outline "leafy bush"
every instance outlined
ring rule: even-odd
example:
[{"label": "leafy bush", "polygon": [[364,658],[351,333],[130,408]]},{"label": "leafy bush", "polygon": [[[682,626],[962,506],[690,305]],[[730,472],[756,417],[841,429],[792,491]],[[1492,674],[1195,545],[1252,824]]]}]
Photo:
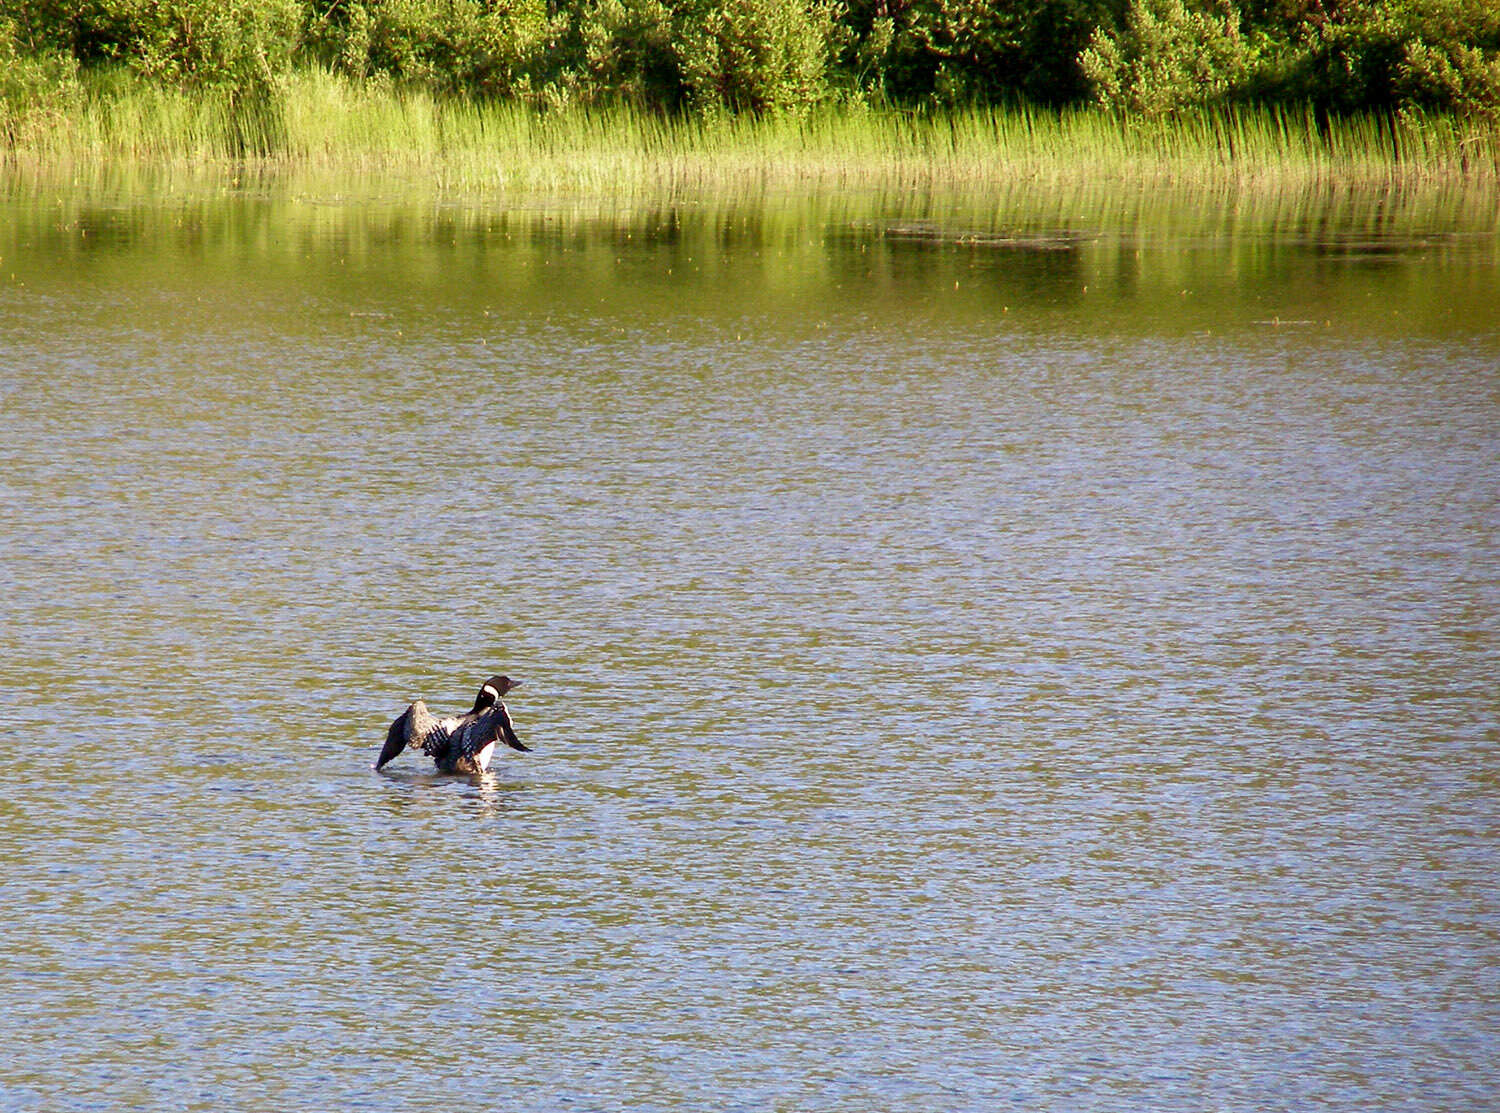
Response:
[{"label": "leafy bush", "polygon": [[[1231,99],[1314,105],[1325,112],[1440,112],[1500,117],[1500,0],[0,0],[0,93],[7,129],[64,112],[77,97],[80,68],[118,66],[153,83],[210,92],[248,135],[272,136],[282,87],[291,67],[315,61],[357,79],[415,85],[439,93],[556,102],[621,100],[656,110],[791,112],[830,98],[939,106],[1024,100],[1057,104],[1089,99],[1114,109],[1151,116]],[[247,150],[274,140],[246,139]]]},{"label": "leafy bush", "polygon": [[1155,117],[1183,107],[1209,104],[1223,100],[1244,81],[1250,65],[1250,53],[1240,34],[1237,18],[1189,9],[1182,0],[1131,0],[1123,29],[1113,32],[1097,29],[1079,61],[1100,105]]},{"label": "leafy bush", "polygon": [[244,90],[268,90],[290,62],[302,13],[297,0],[80,0],[74,4],[58,0],[22,0],[18,21],[31,43],[68,54],[82,64],[115,60],[152,79],[175,86],[222,86]]},{"label": "leafy bush", "polygon": [[700,112],[737,111],[756,113],[800,110],[828,96],[827,70],[835,28],[832,9],[822,0],[718,0],[577,0],[561,13],[568,27],[561,67],[551,80],[574,97],[587,100],[626,100],[638,106],[672,110],[685,106]]},{"label": "leafy bush", "polygon": [[569,55],[554,80],[566,85],[575,96],[596,101],[623,100],[640,107],[678,108],[684,97],[685,87],[673,34],[672,13],[661,0],[590,0],[569,12],[568,23],[572,31]]},{"label": "leafy bush", "polygon": [[687,102],[701,110],[727,109],[757,113],[806,108],[825,94],[824,76],[833,28],[832,10],[823,3],[804,4],[801,0],[703,0],[678,6],[674,23],[673,48]]},{"label": "leafy bush", "polygon": [[77,104],[80,94],[76,61],[69,55],[53,49],[38,51],[22,49],[16,20],[0,15],[0,141],[7,146],[21,145],[64,124]]},{"label": "leafy bush", "polygon": [[1489,0],[1429,0],[1411,9],[1394,75],[1392,97],[1403,107],[1435,108],[1440,110],[1500,114],[1500,7]]},{"label": "leafy bush", "polygon": [[1406,44],[1397,70],[1394,91],[1402,108],[1423,107],[1493,115],[1500,114],[1500,51],[1488,50],[1459,43],[1431,43],[1418,40]]},{"label": "leafy bush", "polygon": [[356,77],[384,76],[440,92],[502,96],[526,91],[530,85],[530,72],[546,45],[550,27],[543,0],[333,0],[307,24],[308,47],[338,69]]},{"label": "leafy bush", "polygon": [[1267,67],[1262,79],[1266,99],[1307,102],[1332,111],[1394,111],[1412,108],[1493,114],[1500,110],[1500,7],[1491,0],[1347,0],[1325,12],[1320,7],[1301,10],[1275,35],[1275,64]]},{"label": "leafy bush", "polygon": [[950,105],[1021,98],[1054,103],[1078,100],[1088,92],[1076,59],[1094,27],[1114,11],[1118,0],[848,0],[839,19],[843,32],[839,60],[843,72],[854,87],[882,99],[908,104],[929,103]]}]

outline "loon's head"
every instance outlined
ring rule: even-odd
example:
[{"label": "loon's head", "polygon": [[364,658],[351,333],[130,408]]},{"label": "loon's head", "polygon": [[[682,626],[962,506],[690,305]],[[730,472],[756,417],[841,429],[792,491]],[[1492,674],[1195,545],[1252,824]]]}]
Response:
[{"label": "loon's head", "polygon": [[513,688],[519,686],[520,682],[503,675],[497,675],[489,678],[482,686],[477,694],[472,713],[477,713],[491,707]]}]

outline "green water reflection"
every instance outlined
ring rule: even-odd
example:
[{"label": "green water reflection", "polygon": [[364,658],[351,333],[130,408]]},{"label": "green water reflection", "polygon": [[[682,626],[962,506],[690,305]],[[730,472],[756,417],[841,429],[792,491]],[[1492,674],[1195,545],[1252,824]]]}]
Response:
[{"label": "green water reflection", "polygon": [[1099,192],[1019,185],[999,196],[874,193],[643,198],[448,198],[418,190],[273,180],[253,184],[172,183],[154,193],[133,182],[114,188],[10,187],[0,228],[0,263],[6,283],[96,298],[109,289],[144,296],[187,267],[205,296],[276,297],[295,285],[324,308],[341,300],[378,314],[384,291],[399,285],[411,300],[384,327],[416,328],[428,298],[450,309],[526,315],[603,310],[607,314],[723,313],[728,306],[793,327],[849,315],[869,318],[871,327],[898,326],[912,312],[974,322],[974,328],[1115,330],[1166,334],[1246,328],[1329,328],[1374,335],[1490,331],[1500,304],[1500,203],[1490,190],[1325,191]]}]

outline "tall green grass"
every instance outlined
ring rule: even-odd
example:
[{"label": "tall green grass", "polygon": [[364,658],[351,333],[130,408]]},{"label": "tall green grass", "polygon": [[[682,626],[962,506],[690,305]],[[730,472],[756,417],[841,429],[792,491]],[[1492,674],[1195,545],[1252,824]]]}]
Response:
[{"label": "tall green grass", "polygon": [[1500,180],[1500,129],[1449,117],[1318,119],[1310,113],[1248,108],[1192,113],[1150,123],[1087,109],[980,108],[935,115],[835,106],[803,116],[666,118],[626,107],[542,111],[524,104],[453,100],[311,70],[296,73],[270,94],[248,101],[225,91],[186,92],[149,83],[119,71],[86,74],[72,109],[45,128],[12,127],[2,156],[13,165],[35,170],[135,163],[238,166],[253,163],[425,179],[455,189],[580,190],[739,187],[757,184],[948,186],[1002,182],[1094,180],[1197,183],[1220,181],[1413,181],[1437,179]]}]

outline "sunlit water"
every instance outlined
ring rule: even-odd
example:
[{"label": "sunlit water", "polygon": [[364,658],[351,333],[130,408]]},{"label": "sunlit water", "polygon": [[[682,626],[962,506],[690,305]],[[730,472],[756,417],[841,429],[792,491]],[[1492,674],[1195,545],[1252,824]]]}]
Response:
[{"label": "sunlit water", "polygon": [[[1494,228],[1359,200],[1330,214],[1312,201],[1256,214],[1192,203],[1137,217],[884,199],[679,203],[623,210],[244,195],[95,196],[13,194],[0,210],[0,740],[0,895],[5,911],[0,1109],[1443,1110],[1487,1108],[1500,1090],[1500,245]],[[456,711],[495,670],[524,679],[508,701],[529,756],[502,751],[489,777],[439,779],[416,754],[371,771],[386,725],[416,695]]]}]

